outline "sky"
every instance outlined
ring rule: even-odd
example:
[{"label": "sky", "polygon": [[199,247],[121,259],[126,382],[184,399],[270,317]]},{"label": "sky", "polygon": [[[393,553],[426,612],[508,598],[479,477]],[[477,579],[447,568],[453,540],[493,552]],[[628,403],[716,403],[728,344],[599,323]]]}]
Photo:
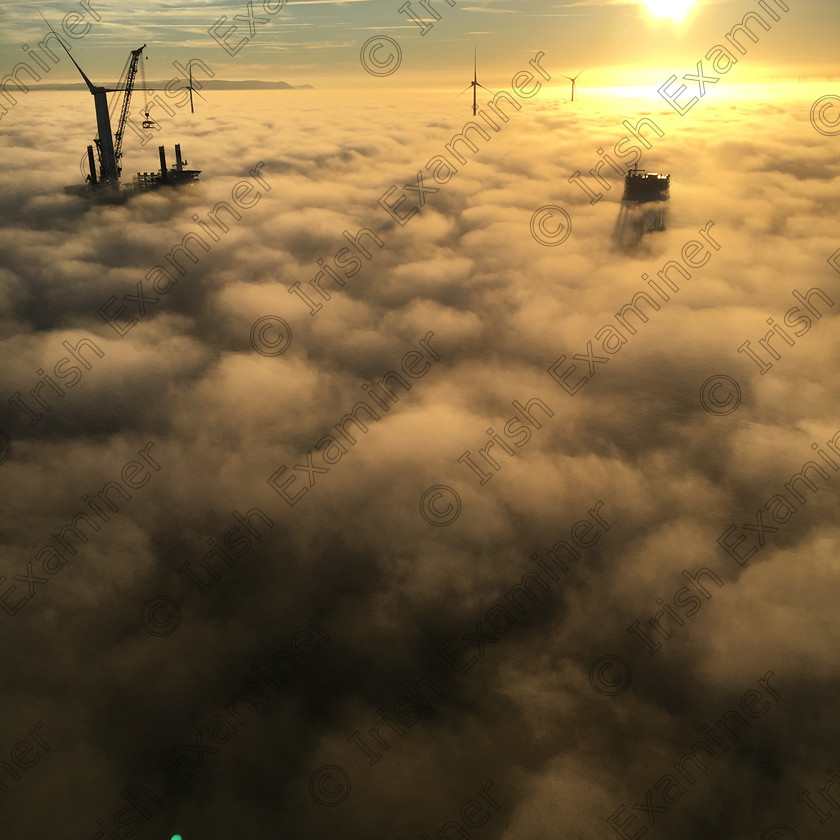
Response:
[{"label": "sky", "polygon": [[[89,1],[86,6],[59,0],[47,0],[40,4],[8,2],[0,10],[0,49],[5,73],[24,57],[23,44],[35,47],[48,32],[37,11],[59,30],[67,15],[73,36],[68,38],[83,67],[104,83],[115,83],[131,49],[147,43],[147,79],[169,80],[174,62],[200,58],[223,78],[265,80],[330,87],[398,90],[407,87],[455,87],[471,68],[474,49],[478,55],[484,85],[502,84],[509,66],[540,49],[557,56],[566,76],[586,69],[588,86],[653,85],[674,73],[693,71],[698,61],[750,12],[769,14],[755,2],[744,0],[699,0],[677,17],[687,1],[578,0],[431,0],[428,11],[416,0],[411,4],[376,0],[271,0],[241,3],[194,2],[185,7],[159,0],[145,3]],[[835,46],[836,5],[830,0],[784,3],[771,0],[769,8],[779,16],[769,31],[758,28],[761,37],[735,72],[740,83],[840,76]],[[384,37],[396,42],[403,57],[399,72],[383,79],[363,72],[359,54],[369,39]],[[78,81],[67,59],[49,69],[50,81]]]},{"label": "sky", "polygon": [[[0,621],[4,622],[0,803],[4,838],[187,840],[262,837],[413,840],[549,839],[821,840],[840,819],[836,605],[840,444],[837,311],[840,304],[838,93],[829,62],[806,83],[725,75],[667,99],[655,90],[672,73],[690,73],[709,41],[685,19],[690,58],[651,62],[653,80],[615,89],[561,84],[568,56],[533,39],[496,59],[492,92],[477,90],[479,113],[448,87],[401,93],[400,74],[360,78],[358,96],[344,88],[265,92],[205,90],[192,115],[180,90],[157,106],[155,128],[126,131],[122,178],[157,169],[159,144],[173,164],[175,142],[201,177],[196,184],[103,204],[63,192],[84,183],[83,156],[96,128],[89,93],[31,90],[5,106],[0,134],[5,166],[0,176],[0,494]],[[626,170],[632,165],[670,176],[670,199],[647,207],[621,202]],[[732,71],[773,59],[781,22]],[[789,46],[793,62],[814,62],[817,49]],[[714,32],[728,31],[733,11],[721,5]],[[277,78],[304,85],[319,77],[278,71]]]}]

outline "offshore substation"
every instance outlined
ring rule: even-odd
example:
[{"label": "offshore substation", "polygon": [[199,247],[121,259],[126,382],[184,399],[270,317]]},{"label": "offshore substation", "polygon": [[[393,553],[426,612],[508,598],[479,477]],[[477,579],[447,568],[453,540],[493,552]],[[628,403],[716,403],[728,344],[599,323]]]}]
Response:
[{"label": "offshore substation", "polygon": [[624,191],[614,231],[614,239],[622,247],[631,248],[638,244],[645,234],[665,230],[667,226],[670,195],[670,174],[647,172],[634,164],[626,173]]}]

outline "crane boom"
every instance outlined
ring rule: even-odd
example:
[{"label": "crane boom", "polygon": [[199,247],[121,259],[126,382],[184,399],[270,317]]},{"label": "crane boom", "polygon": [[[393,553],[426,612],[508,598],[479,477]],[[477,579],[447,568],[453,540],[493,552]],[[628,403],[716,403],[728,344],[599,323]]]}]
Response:
[{"label": "crane boom", "polygon": [[146,45],[145,44],[139,48],[131,51],[131,57],[125,85],[125,94],[117,129],[115,133],[115,159],[119,168],[119,163],[122,153],[121,151],[123,136],[136,75],[138,62],[141,54]]}]

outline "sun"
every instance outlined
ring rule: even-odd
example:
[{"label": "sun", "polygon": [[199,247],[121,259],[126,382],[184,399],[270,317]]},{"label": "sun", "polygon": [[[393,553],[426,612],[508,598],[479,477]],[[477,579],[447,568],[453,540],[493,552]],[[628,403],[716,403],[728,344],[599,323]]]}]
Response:
[{"label": "sun", "polygon": [[668,18],[676,22],[681,22],[689,11],[695,4],[697,0],[644,0],[644,5],[646,5],[649,13],[654,17],[661,17]]}]

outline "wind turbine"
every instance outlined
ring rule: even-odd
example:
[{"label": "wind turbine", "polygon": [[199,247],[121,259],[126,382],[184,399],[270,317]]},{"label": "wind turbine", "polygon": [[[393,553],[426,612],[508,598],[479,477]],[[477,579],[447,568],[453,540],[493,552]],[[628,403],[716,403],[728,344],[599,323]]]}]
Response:
[{"label": "wind turbine", "polygon": [[189,91],[189,98],[191,111],[194,115],[193,98],[193,90],[201,98],[206,100],[200,93],[198,89],[193,86],[192,73],[192,61],[191,59],[188,65],[189,83],[187,87]]},{"label": "wind turbine", "polygon": [[[183,88],[189,91],[189,100],[191,112],[194,115],[193,90],[201,98],[207,101],[200,93],[198,88],[193,85],[192,74],[192,63],[190,59],[188,66],[188,76],[189,78],[188,85]],[[142,128],[155,128],[157,124],[150,116],[149,111],[148,97],[147,96],[144,113],[145,117],[142,123]],[[144,78],[144,90],[145,88],[145,80]]]},{"label": "wind turbine", "polygon": [[473,116],[476,116],[477,110],[477,88],[480,87],[489,93],[493,93],[477,81],[477,53],[474,47],[474,79],[459,95],[459,96],[466,92],[472,87],[473,93]]},{"label": "wind turbine", "polygon": [[588,68],[584,68],[586,69],[580,71],[575,77],[563,76],[571,81],[571,101],[574,102],[574,96],[576,81],[579,76]]},{"label": "wind turbine", "polygon": [[94,99],[97,122],[98,136],[98,145],[101,158],[101,173],[103,180],[115,186],[118,184],[118,169],[112,133],[109,108],[107,98],[108,89],[93,84],[75,60],[61,39],[39,11],[43,20],[62,46],[81,75]]}]

